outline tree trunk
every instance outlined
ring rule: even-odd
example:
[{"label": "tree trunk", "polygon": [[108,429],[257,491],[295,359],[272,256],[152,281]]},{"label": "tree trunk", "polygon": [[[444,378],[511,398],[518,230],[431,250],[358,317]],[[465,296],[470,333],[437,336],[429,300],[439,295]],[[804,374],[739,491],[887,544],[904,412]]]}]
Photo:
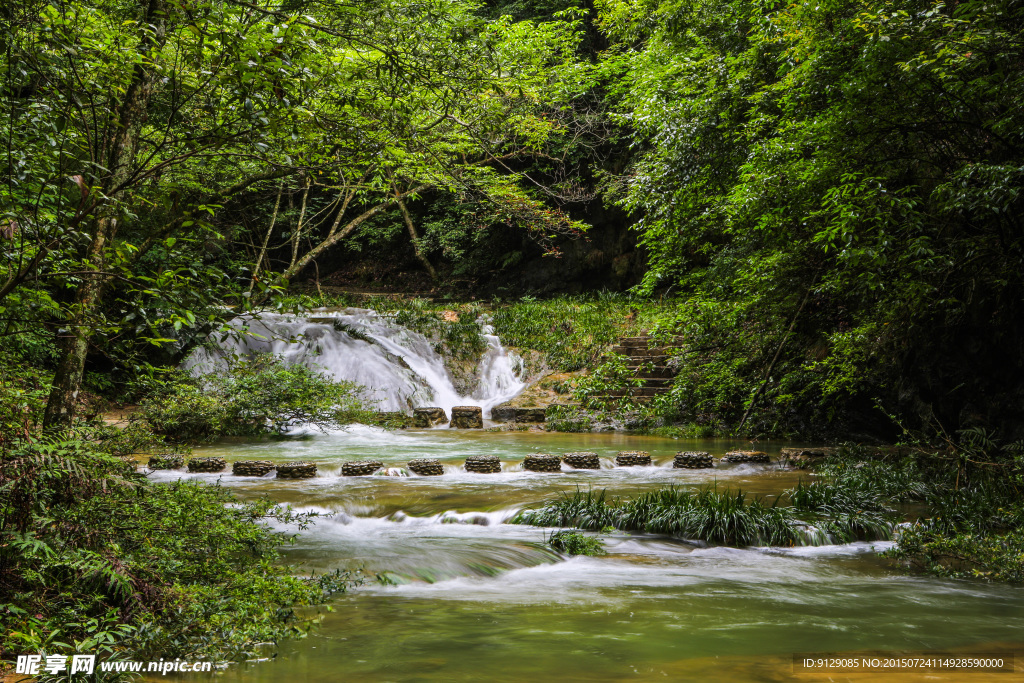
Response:
[{"label": "tree trunk", "polygon": [[95,180],[103,194],[93,226],[92,238],[86,253],[87,273],[75,294],[66,336],[61,338],[58,345],[61,355],[53,381],[43,420],[44,428],[69,424],[74,418],[76,403],[81,388],[89,342],[93,332],[91,320],[100,305],[107,280],[107,251],[116,234],[118,202],[130,182],[138,144],[138,137],[155,84],[155,54],[165,42],[166,12],[164,0],[148,0],[143,7],[141,25],[145,26],[138,50],[140,57],[132,74],[132,79],[119,106],[111,110],[113,134],[108,141],[98,141],[106,151],[108,174]]},{"label": "tree trunk", "polygon": [[394,190],[397,203],[409,233],[415,254],[418,259],[425,268],[433,281],[437,281],[437,273],[421,248],[419,242],[419,237],[417,233],[413,222],[405,204],[400,197],[396,186]]}]

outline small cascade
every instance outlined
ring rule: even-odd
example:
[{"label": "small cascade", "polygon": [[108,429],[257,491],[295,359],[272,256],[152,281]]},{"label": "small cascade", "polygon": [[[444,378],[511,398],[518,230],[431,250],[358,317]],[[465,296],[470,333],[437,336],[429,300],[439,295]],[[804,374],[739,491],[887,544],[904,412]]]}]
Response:
[{"label": "small cascade", "polygon": [[336,379],[352,381],[364,386],[380,411],[406,411],[419,406],[439,406],[450,414],[452,406],[480,405],[486,418],[492,407],[510,399],[526,386],[519,376],[522,361],[507,353],[489,325],[482,330],[487,347],[477,371],[479,382],[469,396],[459,395],[442,359],[425,336],[395,323],[391,317],[367,309],[347,308],[342,310],[318,311],[308,317],[267,313],[258,317],[240,316],[229,323],[235,332],[223,340],[199,349],[188,358],[184,367],[192,372],[206,374],[225,368],[229,357],[250,357],[259,353],[271,353],[292,364],[302,364],[325,372]]}]

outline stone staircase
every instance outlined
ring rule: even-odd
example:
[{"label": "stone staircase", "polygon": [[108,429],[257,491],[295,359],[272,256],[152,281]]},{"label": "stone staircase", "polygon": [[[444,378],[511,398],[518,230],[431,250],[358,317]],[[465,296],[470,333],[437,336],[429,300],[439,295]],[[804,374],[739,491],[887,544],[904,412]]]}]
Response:
[{"label": "stone staircase", "polygon": [[618,390],[613,390],[604,395],[605,398],[618,398],[629,397],[634,401],[640,403],[647,402],[656,396],[668,391],[674,374],[667,364],[670,357],[669,348],[664,346],[651,346],[651,338],[646,335],[631,337],[621,337],[617,345],[611,348],[611,353],[629,356],[627,367],[632,371],[634,376],[642,380],[642,384]]}]

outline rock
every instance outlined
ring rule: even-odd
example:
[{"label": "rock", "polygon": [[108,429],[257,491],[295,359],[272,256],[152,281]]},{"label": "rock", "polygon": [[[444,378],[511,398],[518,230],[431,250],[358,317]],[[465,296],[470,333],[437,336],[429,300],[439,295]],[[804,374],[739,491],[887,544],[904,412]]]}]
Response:
[{"label": "rock", "polygon": [[315,477],[317,473],[317,467],[316,463],[300,461],[277,465],[277,478],[301,479]]},{"label": "rock", "polygon": [[516,408],[506,403],[491,408],[491,419],[496,422],[506,422],[510,423],[516,421]]},{"label": "rock", "polygon": [[562,459],[567,465],[575,469],[600,469],[600,460],[597,452],[571,452],[564,455]]},{"label": "rock", "polygon": [[707,452],[678,452],[674,458],[673,464],[673,468],[698,469],[713,468],[714,465],[712,456]]},{"label": "rock", "polygon": [[431,458],[418,458],[409,461],[407,466],[410,471],[422,476],[433,476],[442,475],[444,471],[442,466],[439,460]]},{"label": "rock", "polygon": [[448,423],[449,421],[448,416],[442,408],[438,407],[424,407],[414,409],[413,414],[413,422],[415,427],[424,428],[432,427],[436,425]]},{"label": "rock", "polygon": [[202,457],[190,459],[188,463],[188,472],[218,472],[226,469],[226,462],[225,458],[219,457]]},{"label": "rock", "polygon": [[547,454],[530,454],[524,457],[523,468],[525,470],[543,472],[561,472],[561,459],[557,455]]},{"label": "rock", "polygon": [[805,459],[825,457],[836,454],[836,449],[831,447],[811,447],[809,448],[785,448],[781,449],[781,455],[782,459]]},{"label": "rock", "polygon": [[379,470],[383,467],[383,463],[375,460],[369,460],[365,461],[356,461],[346,462],[342,464],[341,474],[344,476],[363,476],[370,475]]},{"label": "rock", "polygon": [[515,409],[515,421],[519,423],[544,423],[546,418],[546,408],[542,407],[520,407]]},{"label": "rock", "polygon": [[617,466],[639,466],[651,464],[651,457],[648,452],[640,451],[622,451],[617,454],[615,461]]},{"label": "rock", "polygon": [[260,460],[249,460],[247,461],[237,461],[232,464],[232,474],[240,476],[254,476],[261,477],[274,470],[275,466],[272,461]]},{"label": "rock", "polygon": [[483,428],[482,408],[478,406],[458,406],[452,408],[452,415],[450,425],[451,428],[465,429],[479,428]]},{"label": "rock", "polygon": [[755,463],[769,463],[770,459],[767,453],[756,451],[733,451],[725,454],[721,461],[732,463],[744,463],[748,462]]},{"label": "rock", "polygon": [[177,454],[164,454],[151,456],[148,463],[148,467],[153,470],[162,469],[176,469],[184,466],[184,456]]},{"label": "rock", "polygon": [[464,467],[467,472],[486,473],[496,473],[501,471],[501,464],[499,458],[493,455],[478,455],[467,457]]}]

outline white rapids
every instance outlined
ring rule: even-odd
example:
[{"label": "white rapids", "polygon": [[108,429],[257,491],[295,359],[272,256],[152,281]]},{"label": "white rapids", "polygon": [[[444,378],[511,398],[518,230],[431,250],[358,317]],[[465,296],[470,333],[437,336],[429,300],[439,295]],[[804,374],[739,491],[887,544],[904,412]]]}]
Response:
[{"label": "white rapids", "polygon": [[449,413],[454,405],[481,405],[485,417],[489,417],[491,408],[514,397],[526,386],[520,376],[522,364],[519,358],[505,350],[489,325],[482,326],[482,336],[488,345],[477,369],[478,384],[469,395],[459,395],[441,356],[426,336],[395,323],[392,317],[365,309],[314,310],[308,317],[267,313],[258,317],[240,316],[229,323],[233,333],[196,350],[187,360],[184,367],[196,373],[209,373],[224,368],[228,356],[250,357],[258,353],[271,353],[292,364],[302,364],[325,372],[336,379],[352,381],[365,386],[378,410],[407,412],[416,407],[439,406]]}]

